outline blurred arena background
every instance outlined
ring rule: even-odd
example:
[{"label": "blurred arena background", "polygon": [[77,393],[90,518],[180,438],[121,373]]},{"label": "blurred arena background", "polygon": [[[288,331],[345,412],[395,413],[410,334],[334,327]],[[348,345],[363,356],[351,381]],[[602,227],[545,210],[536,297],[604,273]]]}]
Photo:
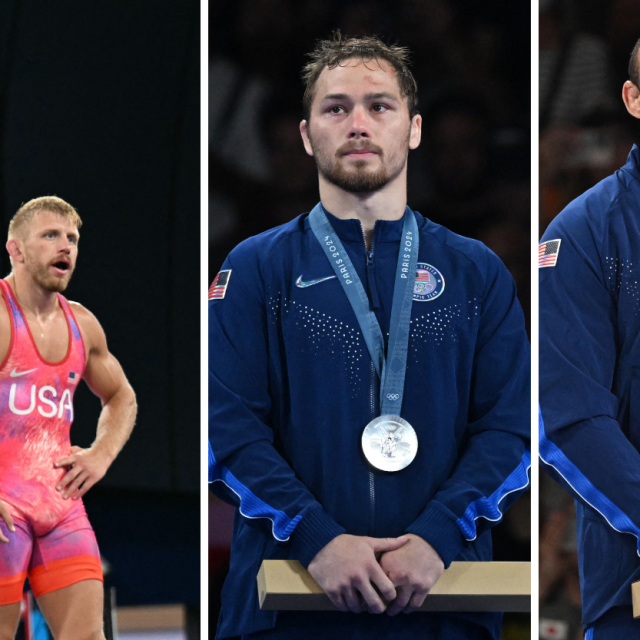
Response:
[{"label": "blurred arena background", "polygon": [[[83,219],[78,268],[66,295],[94,312],[104,327],[111,350],[120,361],[138,396],[139,416],[132,437],[104,479],[86,495],[85,504],[107,566],[106,587],[115,587],[121,638],[198,638],[200,597],[199,516],[200,465],[199,286],[200,260],[200,3],[196,0],[138,0],[133,3],[122,0],[48,2],[41,0],[0,0],[0,218],[4,231],[20,204],[36,196],[55,194],[74,204]],[[72,431],[72,443],[87,447],[93,440],[101,403],[82,384],[76,395],[76,419]],[[9,274],[8,255],[2,250],[2,276]],[[160,612],[167,614],[165,627],[156,625]],[[135,611],[151,614],[136,623]]]},{"label": "blurred arena background", "polygon": [[[621,99],[622,84],[628,79],[627,70],[630,53],[640,34],[640,13],[635,0],[540,0],[540,75],[539,79],[540,133],[539,179],[540,199],[540,235],[557,214],[571,201],[592,186],[624,165],[632,144],[640,142],[638,124],[626,111]],[[571,497],[547,476],[540,473],[540,639],[545,640],[582,640],[581,609],[576,542],[575,513]]]},{"label": "blurred arena background", "polygon": [[[528,317],[530,301],[530,5],[502,0],[397,0],[392,3],[370,0],[219,0],[209,6],[209,276],[212,281],[230,250],[245,238],[285,222],[310,209],[318,200],[316,165],[303,150],[298,129],[302,116],[300,71],[316,39],[328,37],[333,29],[340,28],[345,35],[379,35],[383,40],[408,46],[412,52],[412,69],[418,83],[423,124],[423,144],[409,155],[409,206],[458,233],[482,240],[503,259],[517,282],[520,300]],[[210,633],[213,638],[219,606],[220,590],[227,570],[233,510],[210,495],[209,531]],[[530,560],[530,506],[528,494],[514,505],[494,534],[496,560]],[[529,616],[510,615],[505,619],[504,640],[530,639]]]}]

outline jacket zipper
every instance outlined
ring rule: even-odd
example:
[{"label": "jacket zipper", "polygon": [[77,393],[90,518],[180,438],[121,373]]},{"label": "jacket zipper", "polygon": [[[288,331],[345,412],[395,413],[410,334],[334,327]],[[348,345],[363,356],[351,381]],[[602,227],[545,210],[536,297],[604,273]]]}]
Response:
[{"label": "jacket zipper", "polygon": [[[375,475],[371,467],[369,470],[369,485],[370,507],[369,527],[368,528],[370,536],[375,537]],[[377,375],[373,361],[371,361],[370,392],[370,399],[371,421],[377,416],[376,397],[376,389]]]},{"label": "jacket zipper", "polygon": [[373,247],[372,250],[366,252],[366,262],[367,282],[370,295],[370,302],[373,309],[375,310],[380,308],[380,303],[375,280],[375,269]]}]

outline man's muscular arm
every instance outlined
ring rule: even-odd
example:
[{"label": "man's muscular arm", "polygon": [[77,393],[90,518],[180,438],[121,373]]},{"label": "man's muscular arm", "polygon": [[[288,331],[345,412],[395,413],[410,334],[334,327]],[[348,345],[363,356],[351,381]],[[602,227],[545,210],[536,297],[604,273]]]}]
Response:
[{"label": "man's muscular arm", "polygon": [[65,498],[79,499],[95,484],[102,478],[130,436],[134,423],[137,410],[135,395],[118,361],[108,350],[105,333],[95,316],[79,305],[74,305],[74,312],[81,328],[88,355],[86,368],[83,376],[92,392],[100,398],[103,408],[98,422],[96,440],[87,450],[75,446],[71,448],[71,454],[56,461],[58,467],[71,467],[57,486]]}]

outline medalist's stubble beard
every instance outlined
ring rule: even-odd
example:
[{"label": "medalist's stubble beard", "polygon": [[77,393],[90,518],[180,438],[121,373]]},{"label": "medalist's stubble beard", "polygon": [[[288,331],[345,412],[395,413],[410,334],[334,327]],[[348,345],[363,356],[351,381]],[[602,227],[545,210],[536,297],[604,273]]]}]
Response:
[{"label": "medalist's stubble beard", "polygon": [[[355,141],[348,141],[337,150],[333,156],[320,145],[315,145],[309,125],[308,136],[319,173],[329,182],[349,193],[369,193],[377,191],[393,180],[401,173],[407,162],[411,129],[411,124],[405,139],[405,143],[401,152],[391,154],[387,163],[385,152],[381,148],[365,139],[361,142]],[[342,160],[343,154],[352,149],[368,149],[379,154],[380,162],[380,167],[374,171],[367,170],[367,161],[356,161],[352,163],[353,170],[347,171]]]}]

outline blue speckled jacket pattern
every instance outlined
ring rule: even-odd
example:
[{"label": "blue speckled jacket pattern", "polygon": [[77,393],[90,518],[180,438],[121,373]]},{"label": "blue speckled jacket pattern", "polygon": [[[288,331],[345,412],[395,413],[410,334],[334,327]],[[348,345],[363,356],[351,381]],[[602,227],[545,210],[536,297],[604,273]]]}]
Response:
[{"label": "blue speckled jacket pattern", "polygon": [[[402,416],[415,427],[419,443],[415,461],[397,474],[373,470],[363,455],[360,442],[363,429],[379,412],[379,381],[353,311],[305,216],[242,243],[230,254],[223,268],[232,271],[224,298],[210,301],[209,351],[210,385],[210,479],[214,493],[238,506],[233,536],[231,569],[225,585],[218,638],[274,627],[277,613],[258,610],[256,575],[263,558],[299,559],[306,567],[318,551],[340,533],[381,537],[415,533],[433,545],[448,566],[453,559],[490,560],[491,544],[489,529],[528,484],[530,420],[529,347],[514,283],[501,261],[481,243],[458,236],[416,214],[420,236],[419,263],[424,264],[422,278],[444,278],[419,292],[442,290],[436,297],[417,292],[414,298]],[[359,221],[329,218],[359,274],[386,339],[388,333],[395,272],[403,221],[379,221],[375,227],[371,252],[366,250]],[[466,614],[496,634],[499,623],[492,614]]]},{"label": "blue speckled jacket pattern", "polygon": [[630,583],[640,579],[640,251],[640,151],[634,146],[624,167],[572,202],[549,226],[542,240],[561,239],[561,243],[556,266],[540,269],[540,455],[546,469],[577,497],[578,545],[583,603],[583,624],[588,627],[613,606],[631,605]]}]

